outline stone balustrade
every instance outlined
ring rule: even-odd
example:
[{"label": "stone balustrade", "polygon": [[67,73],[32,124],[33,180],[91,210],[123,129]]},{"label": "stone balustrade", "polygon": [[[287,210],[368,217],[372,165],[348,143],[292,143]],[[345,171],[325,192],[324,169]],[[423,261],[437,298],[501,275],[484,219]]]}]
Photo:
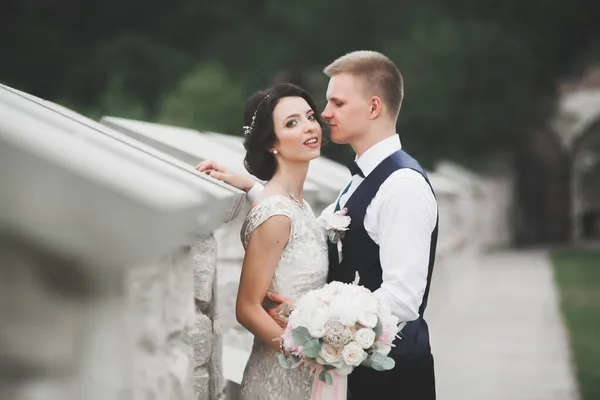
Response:
[{"label": "stone balustrade", "polygon": [[216,399],[222,397],[223,385],[221,366],[220,334],[214,324],[215,313],[216,245],[212,232],[243,210],[244,198],[242,193],[199,173],[189,164],[62,107],[5,86],[0,86],[0,221],[1,272],[0,311],[0,398],[19,400],[122,399]]}]

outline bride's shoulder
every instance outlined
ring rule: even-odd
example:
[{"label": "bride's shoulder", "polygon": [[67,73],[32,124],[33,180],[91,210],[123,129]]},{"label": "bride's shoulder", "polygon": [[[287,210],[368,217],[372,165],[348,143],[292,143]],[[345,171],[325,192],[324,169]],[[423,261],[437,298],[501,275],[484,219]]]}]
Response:
[{"label": "bride's shoulder", "polygon": [[273,193],[263,195],[253,202],[248,212],[248,218],[257,215],[264,215],[266,216],[276,214],[283,214],[291,216],[294,212],[294,205],[289,197],[275,192]]},{"label": "bride's shoulder", "polygon": [[[273,223],[293,232],[295,217],[293,207],[289,202],[285,196],[277,194],[266,196],[257,200],[252,206],[248,213],[242,226],[242,242],[246,244],[252,232],[272,217],[279,216],[288,217],[284,219],[273,220]],[[269,229],[276,227],[272,225]]]},{"label": "bride's shoulder", "polygon": [[284,205],[288,204],[286,196],[279,194],[275,193],[257,198],[256,201],[251,204],[251,209],[258,207],[263,207],[276,204],[278,205],[282,204]]},{"label": "bride's shoulder", "polygon": [[287,194],[282,192],[276,188],[271,187],[268,184],[258,198],[251,204],[250,212],[255,212],[263,210],[293,210],[293,205],[292,201]]}]

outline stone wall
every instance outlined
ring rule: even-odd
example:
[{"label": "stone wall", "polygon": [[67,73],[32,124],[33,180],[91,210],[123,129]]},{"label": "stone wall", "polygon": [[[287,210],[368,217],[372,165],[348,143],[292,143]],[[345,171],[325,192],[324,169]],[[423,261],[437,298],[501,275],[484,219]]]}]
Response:
[{"label": "stone wall", "polygon": [[221,360],[222,346],[222,336],[216,324],[217,280],[216,270],[217,266],[217,248],[215,239],[212,235],[208,237],[197,237],[193,242],[192,249],[193,271],[195,287],[194,291],[195,305],[195,326],[188,336],[188,340],[193,344],[194,352],[194,365],[196,400],[208,399],[212,400],[221,399],[223,395],[224,383]]},{"label": "stone wall", "polygon": [[210,400],[222,398],[223,386],[220,334],[215,326],[216,243],[212,232],[236,216],[244,199],[242,193],[195,171],[194,167],[124,136],[69,110],[0,84],[0,303],[0,400],[149,400]]},{"label": "stone wall", "polygon": [[214,324],[215,317],[216,259],[216,242],[210,234],[205,237],[194,237],[188,246],[182,246],[159,263],[134,269],[128,274],[129,299],[136,324],[135,334],[136,388],[141,388],[133,398],[216,400],[222,398],[223,386],[222,369],[220,364],[221,344],[220,334]]}]

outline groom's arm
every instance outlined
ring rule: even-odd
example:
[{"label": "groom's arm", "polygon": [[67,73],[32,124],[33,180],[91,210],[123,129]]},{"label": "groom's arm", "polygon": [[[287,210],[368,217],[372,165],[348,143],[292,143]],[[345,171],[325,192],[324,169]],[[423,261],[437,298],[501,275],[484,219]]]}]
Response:
[{"label": "groom's arm", "polygon": [[437,203],[429,185],[421,175],[412,170],[402,169],[394,173],[383,183],[372,204],[374,213],[373,224],[369,224],[368,229],[376,225],[374,232],[368,232],[380,247],[380,257],[383,285],[374,293],[380,300],[389,306],[393,314],[403,321],[414,321],[419,315],[418,311],[426,288],[432,231],[435,227],[437,216]]}]

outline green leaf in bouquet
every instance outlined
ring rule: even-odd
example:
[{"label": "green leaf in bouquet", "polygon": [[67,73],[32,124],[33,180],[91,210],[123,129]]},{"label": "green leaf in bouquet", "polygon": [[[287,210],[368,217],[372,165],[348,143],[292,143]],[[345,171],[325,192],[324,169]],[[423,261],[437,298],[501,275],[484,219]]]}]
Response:
[{"label": "green leaf in bouquet", "polygon": [[326,383],[327,385],[331,385],[333,383],[333,379],[331,375],[328,371],[324,370],[319,374],[319,380]]},{"label": "green leaf in bouquet", "polygon": [[384,371],[393,369],[395,365],[395,361],[391,358],[379,353],[374,353],[369,355],[365,361],[364,360],[362,364],[377,371]]},{"label": "green leaf in bouquet", "polygon": [[374,329],[374,333],[375,333],[377,339],[381,334],[382,330],[382,325],[380,320],[378,317],[377,322],[377,323]]},{"label": "green leaf in bouquet", "polygon": [[291,367],[288,361],[284,355],[283,354],[279,354],[278,357],[279,364],[284,368],[286,369],[290,369]]},{"label": "green leaf in bouquet", "polygon": [[372,354],[368,354],[365,358],[361,363],[360,365],[363,366],[370,368],[371,368],[371,362]]},{"label": "green leaf in bouquet", "polygon": [[294,341],[297,345],[301,346],[305,346],[305,344],[311,340],[313,340],[313,338],[310,334],[307,328],[300,326],[293,330],[292,335]]},{"label": "green leaf in bouquet", "polygon": [[320,353],[321,349],[321,344],[319,340],[317,339],[310,339],[309,341],[304,344],[304,346],[303,351],[305,356],[312,358],[316,358],[319,353]]},{"label": "green leaf in bouquet", "polygon": [[400,323],[399,322],[398,327],[399,331],[400,331],[408,324],[406,323],[408,322],[404,321]]},{"label": "green leaf in bouquet", "polygon": [[289,307],[287,303],[284,303],[282,308],[278,314],[279,315],[285,315],[285,314]]}]

